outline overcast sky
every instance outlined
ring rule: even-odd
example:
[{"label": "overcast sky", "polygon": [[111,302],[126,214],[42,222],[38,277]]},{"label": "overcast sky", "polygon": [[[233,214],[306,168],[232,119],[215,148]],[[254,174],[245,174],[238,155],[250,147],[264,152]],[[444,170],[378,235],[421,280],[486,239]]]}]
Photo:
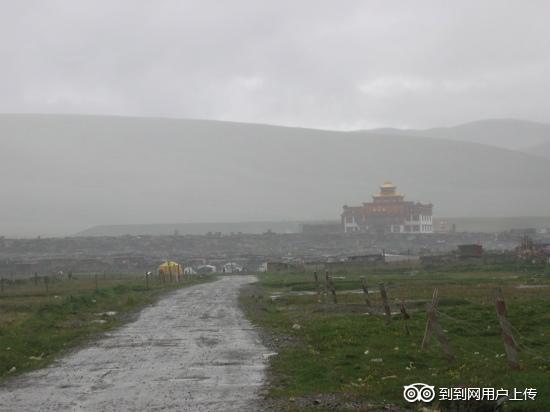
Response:
[{"label": "overcast sky", "polygon": [[549,122],[548,95],[550,80],[550,1],[361,1],[282,1],[234,0],[230,1],[48,0],[0,0],[0,112],[74,113],[216,119],[335,129],[347,129],[391,126],[419,128],[454,124],[484,118],[510,117]]}]

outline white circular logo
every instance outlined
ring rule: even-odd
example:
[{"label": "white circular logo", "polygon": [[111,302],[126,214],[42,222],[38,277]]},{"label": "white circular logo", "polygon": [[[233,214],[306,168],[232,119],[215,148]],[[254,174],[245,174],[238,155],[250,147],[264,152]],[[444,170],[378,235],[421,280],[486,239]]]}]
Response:
[{"label": "white circular logo", "polygon": [[404,386],[403,395],[405,400],[410,403],[419,401],[428,403],[432,401],[435,397],[435,391],[434,387],[423,383],[415,383],[410,385]]}]

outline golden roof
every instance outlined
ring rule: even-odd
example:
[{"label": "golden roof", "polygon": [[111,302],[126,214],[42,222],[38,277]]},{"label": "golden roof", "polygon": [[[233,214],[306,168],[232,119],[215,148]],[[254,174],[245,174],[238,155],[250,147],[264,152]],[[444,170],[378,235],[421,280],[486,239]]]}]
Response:
[{"label": "golden roof", "polygon": [[380,192],[372,196],[376,198],[383,197],[403,197],[403,195],[397,192],[396,191],[396,185],[395,185],[390,181],[385,181],[380,187]]}]

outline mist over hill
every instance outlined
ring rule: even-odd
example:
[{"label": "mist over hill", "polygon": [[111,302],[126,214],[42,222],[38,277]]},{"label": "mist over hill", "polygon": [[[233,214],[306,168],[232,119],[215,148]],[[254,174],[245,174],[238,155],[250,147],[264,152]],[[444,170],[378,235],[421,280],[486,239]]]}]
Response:
[{"label": "mist over hill", "polygon": [[376,132],[340,132],[216,121],[64,115],[0,115],[0,175],[2,190],[2,214],[0,218],[0,235],[69,234],[95,225],[114,224],[192,222],[289,221],[338,219],[343,204],[355,205],[368,200],[384,180],[393,180],[408,199],[434,203],[436,216],[548,216],[550,163],[544,158],[515,151],[468,142]]},{"label": "mist over hill", "polygon": [[421,136],[485,144],[503,148],[528,152],[532,152],[532,148],[542,144],[550,145],[550,125],[542,123],[512,119],[489,119],[487,120],[475,121],[452,127],[443,127],[427,129],[396,129],[390,128],[373,130],[373,132],[414,136]]},{"label": "mist over hill", "polygon": [[549,159],[550,159],[550,141],[548,141],[525,149],[525,152],[528,153],[539,156],[545,157]]}]

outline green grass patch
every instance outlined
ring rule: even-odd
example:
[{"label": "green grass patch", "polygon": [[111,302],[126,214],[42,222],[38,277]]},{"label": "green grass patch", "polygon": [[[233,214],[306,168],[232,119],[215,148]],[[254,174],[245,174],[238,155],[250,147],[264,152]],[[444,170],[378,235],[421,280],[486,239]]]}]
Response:
[{"label": "green grass patch", "polygon": [[[242,295],[242,303],[251,320],[264,329],[285,337],[292,343],[279,344],[277,356],[270,359],[270,398],[286,401],[292,411],[292,399],[307,398],[331,394],[347,398],[352,397],[381,407],[387,403],[400,407],[411,407],[403,399],[403,385],[422,382],[438,387],[485,387],[513,389],[535,388],[539,391],[535,401],[507,402],[506,410],[550,411],[550,287],[520,288],[524,284],[548,285],[550,281],[547,273],[488,270],[474,271],[469,269],[437,273],[419,270],[413,273],[409,270],[366,273],[370,289],[369,298],[375,307],[380,307],[381,303],[377,288],[380,281],[386,284],[392,310],[398,312],[402,299],[412,315],[409,322],[410,336],[406,335],[400,315],[394,315],[391,324],[386,325],[382,315],[368,315],[363,294],[346,292],[360,288],[359,273],[346,273],[343,279],[335,279],[339,304],[333,305],[329,296],[320,304],[316,294],[301,294],[296,292],[317,290],[312,273],[281,274],[271,273],[261,275],[259,289],[254,296]],[[513,371],[508,368],[494,305],[494,290],[502,286],[507,302],[509,318],[516,331],[516,337],[522,349],[520,355],[521,371]],[[426,321],[425,303],[431,298],[434,286],[438,288],[440,299],[438,319],[451,343],[457,361],[448,363],[435,337],[426,351],[420,349]],[[463,409],[476,407],[480,410],[492,410],[494,404],[480,404],[460,405]],[[449,411],[458,406],[444,402],[432,405]]]},{"label": "green grass patch", "polygon": [[86,277],[49,283],[47,292],[43,283],[35,284],[33,280],[15,282],[9,285],[0,296],[0,380],[19,373],[47,365],[61,353],[80,344],[89,339],[130,319],[129,315],[142,307],[155,301],[161,294],[174,289],[212,280],[213,276],[188,279],[178,283],[163,283],[151,280],[147,286],[143,278],[131,276],[120,278],[106,277],[99,280],[97,290],[93,279]]}]

